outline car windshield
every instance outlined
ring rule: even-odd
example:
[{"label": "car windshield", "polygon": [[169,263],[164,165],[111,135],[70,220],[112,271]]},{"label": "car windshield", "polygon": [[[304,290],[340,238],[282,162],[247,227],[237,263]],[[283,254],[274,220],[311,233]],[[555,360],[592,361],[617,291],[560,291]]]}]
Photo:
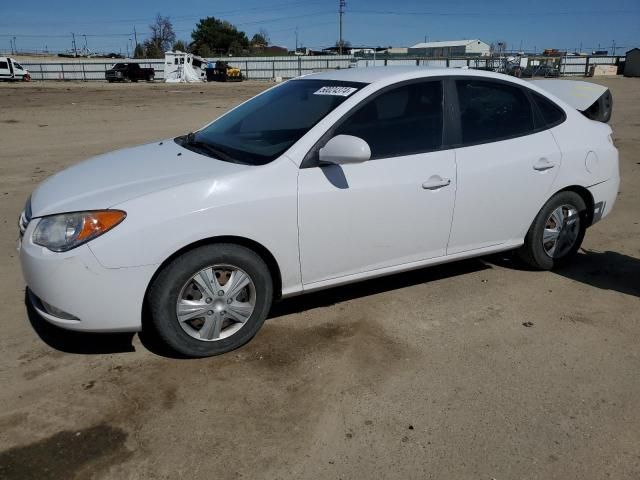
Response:
[{"label": "car windshield", "polygon": [[361,83],[310,79],[289,81],[250,100],[196,133],[176,138],[176,142],[185,147],[224,160],[253,165],[262,165],[268,163],[281,155],[329,113],[355,92],[367,84]]}]

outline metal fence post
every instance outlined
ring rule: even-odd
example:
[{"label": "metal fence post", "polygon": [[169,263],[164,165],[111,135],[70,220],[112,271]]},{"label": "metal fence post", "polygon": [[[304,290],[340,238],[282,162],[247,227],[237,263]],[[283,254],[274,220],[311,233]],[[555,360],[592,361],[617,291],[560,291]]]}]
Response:
[{"label": "metal fence post", "polygon": [[272,79],[275,79],[275,61],[270,62],[272,63]]},{"label": "metal fence post", "polygon": [[588,56],[586,56],[585,69],[584,75],[586,78],[589,74],[589,69],[590,57]]},{"label": "metal fence post", "polygon": [[87,81],[86,77],[85,66],[84,62],[81,62],[83,77],[83,81]]},{"label": "metal fence post", "polygon": [[61,68],[62,78],[63,82],[65,80],[64,69],[64,63],[62,63],[60,64]]},{"label": "metal fence post", "polygon": [[302,75],[302,70],[301,65],[302,61],[301,57],[298,57],[298,76]]},{"label": "metal fence post", "polygon": [[248,72],[249,74],[248,67],[248,62],[249,61],[245,60],[245,78],[248,79],[249,77]]}]

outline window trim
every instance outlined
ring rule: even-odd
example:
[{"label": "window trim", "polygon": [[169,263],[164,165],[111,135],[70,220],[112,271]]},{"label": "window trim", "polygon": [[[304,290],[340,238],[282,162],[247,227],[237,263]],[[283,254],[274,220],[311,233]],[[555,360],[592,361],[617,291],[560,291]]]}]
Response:
[{"label": "window trim", "polygon": [[439,75],[441,76],[421,77],[394,83],[381,88],[377,90],[370,95],[363,99],[342,115],[315,143],[309,150],[301,162],[300,169],[313,168],[321,167],[318,156],[319,151],[334,135],[335,131],[353,115],[363,108],[367,103],[392,90],[416,83],[440,82],[441,86],[443,107],[443,124],[442,139],[440,148],[434,149],[424,150],[398,155],[380,157],[370,160],[375,161],[391,158],[401,158],[419,154],[436,152],[450,149],[456,147],[448,143],[450,138],[448,133],[452,126],[452,112],[448,105],[447,91],[446,90],[447,76]]},{"label": "window trim", "polygon": [[[456,120],[455,143],[455,148],[463,148],[490,143],[494,143],[522,137],[535,134],[553,127],[545,126],[542,116],[529,93],[531,89],[527,87],[511,82],[493,78],[459,75],[453,75],[448,78],[449,82],[450,96],[452,100],[452,106],[455,111],[454,116]],[[504,85],[521,90],[530,105],[533,123],[534,128],[524,133],[499,137],[487,140],[465,143],[462,140],[462,131],[460,107],[456,84],[456,80],[474,80],[482,82]],[[563,120],[566,121],[566,112]]]}]

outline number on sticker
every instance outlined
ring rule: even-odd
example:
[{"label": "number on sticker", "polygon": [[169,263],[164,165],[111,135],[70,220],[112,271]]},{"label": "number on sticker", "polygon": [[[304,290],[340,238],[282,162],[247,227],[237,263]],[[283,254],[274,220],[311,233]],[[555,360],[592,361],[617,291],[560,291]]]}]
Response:
[{"label": "number on sticker", "polygon": [[344,97],[348,96],[357,90],[357,88],[341,86],[323,86],[313,94],[318,95],[325,95],[344,96]]}]

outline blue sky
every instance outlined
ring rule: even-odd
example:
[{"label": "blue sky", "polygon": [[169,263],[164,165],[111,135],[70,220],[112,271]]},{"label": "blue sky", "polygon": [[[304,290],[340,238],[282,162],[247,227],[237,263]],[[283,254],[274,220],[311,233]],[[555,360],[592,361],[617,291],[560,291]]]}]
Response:
[{"label": "blue sky", "polygon": [[[640,46],[640,0],[540,0],[536,1],[502,0],[475,1],[451,0],[444,2],[417,1],[347,0],[344,24],[345,39],[354,45],[407,46],[422,41],[427,37],[429,41],[466,38],[479,38],[489,43],[496,40],[506,40],[510,48],[531,50],[549,48],[576,50],[582,43],[583,51],[609,47],[615,41],[617,46],[627,47]],[[125,53],[135,25],[139,42],[147,36],[149,24],[157,13],[169,16],[173,22],[178,38],[188,40],[198,18],[214,16],[228,20],[251,35],[261,29],[268,31],[272,43],[294,48],[296,26],[301,45],[317,48],[333,45],[338,37],[338,0],[223,0],[211,1],[183,0],[179,2],[166,0],[115,0],[15,1],[3,0],[0,10],[0,51],[9,50],[11,37],[15,35],[18,49],[62,50],[71,48],[71,32],[75,32],[78,46],[82,48],[86,39],[89,48],[95,51],[121,51]]]}]

